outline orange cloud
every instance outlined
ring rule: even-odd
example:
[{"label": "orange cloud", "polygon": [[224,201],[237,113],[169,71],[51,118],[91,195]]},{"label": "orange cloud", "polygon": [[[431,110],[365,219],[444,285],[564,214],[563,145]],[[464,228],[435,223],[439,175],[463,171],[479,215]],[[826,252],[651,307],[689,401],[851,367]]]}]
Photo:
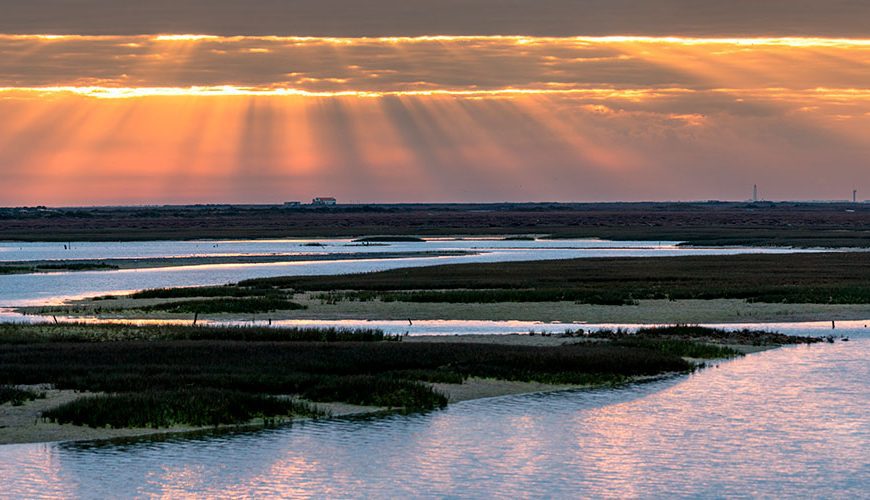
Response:
[{"label": "orange cloud", "polygon": [[372,38],[230,37],[191,35],[100,36],[0,35],[0,205],[201,202],[277,202],[328,193],[347,201],[574,200],[741,198],[752,184],[764,185],[772,198],[832,198],[870,183],[866,161],[870,140],[862,132],[870,122],[870,92],[864,75],[870,70],[870,41],[862,39],[770,38],[436,36]]}]

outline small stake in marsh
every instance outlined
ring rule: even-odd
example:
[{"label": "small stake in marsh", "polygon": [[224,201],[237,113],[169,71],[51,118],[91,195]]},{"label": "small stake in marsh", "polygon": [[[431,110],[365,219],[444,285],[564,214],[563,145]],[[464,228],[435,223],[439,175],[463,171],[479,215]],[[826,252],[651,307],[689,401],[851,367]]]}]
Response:
[{"label": "small stake in marsh", "polygon": [[198,312],[195,312],[194,318],[193,321],[193,326],[196,326],[198,318]]}]

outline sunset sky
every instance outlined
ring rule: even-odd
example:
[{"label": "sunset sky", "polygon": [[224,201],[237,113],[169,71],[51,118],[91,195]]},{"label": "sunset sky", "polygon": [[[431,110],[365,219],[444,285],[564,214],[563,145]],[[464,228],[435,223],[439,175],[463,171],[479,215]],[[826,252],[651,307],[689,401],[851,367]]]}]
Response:
[{"label": "sunset sky", "polygon": [[198,203],[274,203],[333,195],[343,202],[698,200],[750,198],[754,183],[767,199],[847,199],[856,188],[862,200],[870,196],[870,2],[786,0],[711,2],[695,0],[300,0],[153,0],[145,3],[110,0],[0,0],[0,206]]}]

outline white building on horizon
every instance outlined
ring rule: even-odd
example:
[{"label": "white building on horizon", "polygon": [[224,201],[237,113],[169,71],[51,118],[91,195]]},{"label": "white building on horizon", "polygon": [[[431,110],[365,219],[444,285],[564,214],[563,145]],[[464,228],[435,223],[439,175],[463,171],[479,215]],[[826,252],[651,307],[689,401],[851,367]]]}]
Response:
[{"label": "white building on horizon", "polygon": [[332,197],[317,197],[312,200],[312,205],[319,206],[329,206],[338,204],[336,198]]}]

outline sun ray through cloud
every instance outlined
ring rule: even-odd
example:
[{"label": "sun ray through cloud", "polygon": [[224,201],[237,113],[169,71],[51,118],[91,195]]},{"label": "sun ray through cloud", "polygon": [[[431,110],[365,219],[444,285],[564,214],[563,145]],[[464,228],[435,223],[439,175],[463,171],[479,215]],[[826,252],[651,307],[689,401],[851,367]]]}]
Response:
[{"label": "sun ray through cloud", "polygon": [[[452,199],[482,197],[489,199],[590,197],[616,189],[628,197],[675,196],[692,185],[712,194],[715,186],[703,179],[718,179],[734,193],[752,177],[773,178],[786,172],[806,178],[823,158],[818,152],[836,144],[838,166],[829,184],[867,177],[860,165],[870,143],[860,131],[870,116],[870,90],[863,76],[870,68],[870,39],[787,37],[716,38],[628,36],[574,37],[497,36],[333,37],[231,36],[171,34],[130,36],[0,35],[0,53],[27,54],[0,60],[0,112],[18,118],[2,127],[0,164],[14,170],[8,179],[28,188],[6,195],[5,203],[25,203],[38,198],[73,204],[79,193],[101,193],[94,179],[136,179],[139,199],[207,201],[215,196],[242,201],[264,193],[276,200],[329,190],[355,200]],[[740,150],[738,166],[724,163],[722,151]]]}]

